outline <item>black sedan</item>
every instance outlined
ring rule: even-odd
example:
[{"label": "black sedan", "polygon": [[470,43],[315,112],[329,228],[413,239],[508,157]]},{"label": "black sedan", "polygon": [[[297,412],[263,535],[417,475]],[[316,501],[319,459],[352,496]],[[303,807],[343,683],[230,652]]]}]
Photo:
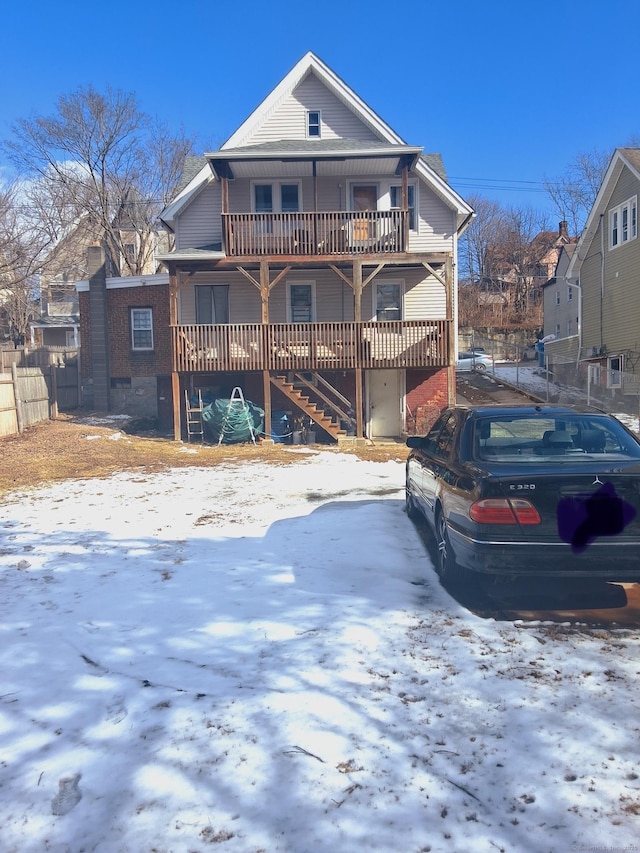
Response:
[{"label": "black sedan", "polygon": [[521,407],[452,407],[445,409],[427,435],[406,440],[410,451],[406,466],[406,505],[409,516],[423,515],[435,535],[438,551],[437,570],[442,579],[455,584],[478,575],[574,577],[640,582],[640,440],[616,418],[594,410],[545,405]]}]

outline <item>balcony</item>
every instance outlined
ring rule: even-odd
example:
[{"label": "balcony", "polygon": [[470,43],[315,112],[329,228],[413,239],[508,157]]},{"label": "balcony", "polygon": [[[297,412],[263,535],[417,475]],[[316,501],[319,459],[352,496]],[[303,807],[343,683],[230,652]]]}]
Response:
[{"label": "balcony", "polygon": [[442,367],[448,364],[448,343],[452,322],[447,320],[413,320],[364,322],[203,325],[180,325],[172,327],[174,371],[179,372],[218,372],[267,370],[273,372],[327,370]]},{"label": "balcony", "polygon": [[226,255],[236,257],[277,256],[309,257],[322,256],[349,256],[402,253],[407,251],[408,227],[408,211],[396,209],[385,211],[357,211],[276,213],[222,213]]}]

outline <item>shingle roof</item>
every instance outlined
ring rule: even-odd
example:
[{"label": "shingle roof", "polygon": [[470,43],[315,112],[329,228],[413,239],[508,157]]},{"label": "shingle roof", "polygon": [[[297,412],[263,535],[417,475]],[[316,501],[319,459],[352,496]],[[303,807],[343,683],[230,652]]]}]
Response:
[{"label": "shingle roof", "polygon": [[179,184],[175,194],[176,195],[190,183],[207,163],[206,157],[201,156],[186,156],[183,166],[183,169]]}]

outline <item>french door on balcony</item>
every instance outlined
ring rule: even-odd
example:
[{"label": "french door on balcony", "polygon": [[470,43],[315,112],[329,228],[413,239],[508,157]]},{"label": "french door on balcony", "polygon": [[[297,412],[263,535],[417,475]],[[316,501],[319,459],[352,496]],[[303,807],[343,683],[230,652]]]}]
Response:
[{"label": "french door on balcony", "polygon": [[[354,184],[351,189],[352,201],[352,209],[357,212],[363,212],[376,211],[378,206],[378,185],[366,185]],[[355,218],[351,224],[351,231],[350,240],[353,245],[364,244],[376,238],[376,221],[372,217],[364,216],[360,218]]]}]

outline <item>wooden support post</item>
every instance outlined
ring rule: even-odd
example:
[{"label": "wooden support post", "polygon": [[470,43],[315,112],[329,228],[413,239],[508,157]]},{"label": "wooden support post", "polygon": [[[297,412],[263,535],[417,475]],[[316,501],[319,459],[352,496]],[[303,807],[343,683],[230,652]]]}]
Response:
[{"label": "wooden support post", "polygon": [[[182,441],[181,418],[180,381],[178,372],[176,370],[176,362],[175,339],[172,348],[172,369],[171,378],[174,439],[174,441]],[[169,320],[170,328],[173,329],[177,324],[178,315],[177,304],[177,294],[178,286],[176,269],[171,267],[169,278]]]},{"label": "wooden support post", "polygon": [[[355,401],[356,423],[356,437],[360,438],[364,437],[363,407],[364,391],[363,387],[364,375],[362,368],[358,366],[355,371]],[[362,262],[356,259],[353,264],[354,313],[354,319],[357,324],[361,324],[362,314],[361,306],[362,292]],[[359,352],[362,353],[364,342],[360,339],[358,342]],[[360,362],[361,354],[358,358],[358,363]],[[357,326],[360,330],[362,335],[361,326]]]},{"label": "wooden support post", "polygon": [[20,397],[18,379],[17,368],[15,362],[11,362],[11,372],[14,395],[14,399],[17,427],[20,435],[24,430],[24,421],[22,407],[22,401]]},{"label": "wooden support post", "polygon": [[180,414],[181,410],[180,395],[180,385],[179,374],[174,371],[171,375],[173,413],[174,435],[174,441],[181,441],[182,437],[181,430],[181,418]]},{"label": "wooden support post", "polygon": [[50,399],[50,419],[56,419],[58,416],[58,402],[57,379],[57,369],[55,364],[49,364],[51,392]]},{"label": "wooden support post", "polygon": [[[268,261],[261,259],[260,266],[260,289],[262,305],[262,322],[265,328],[263,330],[263,354],[265,359],[268,358],[267,345],[269,318],[270,269]],[[272,441],[272,428],[271,385],[269,369],[263,369],[263,376],[264,427],[264,433],[265,437],[268,441]]]}]

